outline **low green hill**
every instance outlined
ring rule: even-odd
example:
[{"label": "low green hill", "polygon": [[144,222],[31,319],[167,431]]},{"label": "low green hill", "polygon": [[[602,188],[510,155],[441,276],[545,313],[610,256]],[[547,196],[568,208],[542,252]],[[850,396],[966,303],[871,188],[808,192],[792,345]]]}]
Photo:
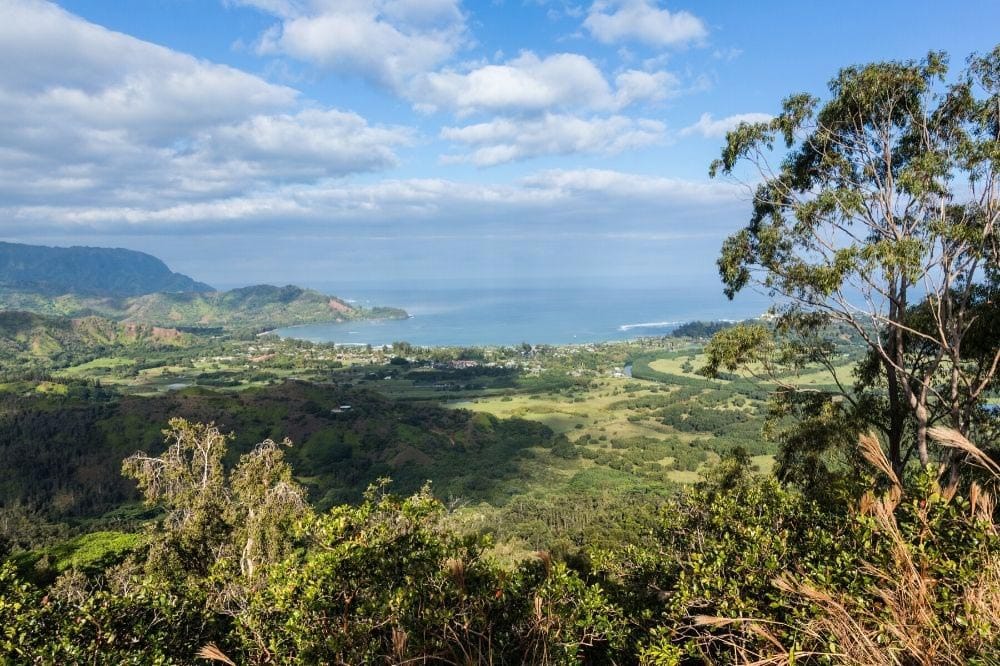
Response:
[{"label": "low green hill", "polygon": [[258,285],[224,292],[153,294],[129,300],[124,315],[126,320],[185,326],[263,327],[332,321],[344,321],[369,318],[406,318],[406,312],[394,308],[364,309],[354,307],[342,300],[316,291],[293,286],[277,287],[269,285]]},{"label": "low green hill", "polygon": [[392,308],[358,309],[338,298],[295,286],[258,285],[226,291],[214,291],[212,287],[170,270],[160,259],[144,253],[121,249],[82,247],[59,248],[0,242],[0,309],[74,318],[97,316],[113,320],[167,327],[236,328],[274,328],[298,324],[371,319],[406,318],[406,312]]},{"label": "low green hill", "polygon": [[292,286],[257,285],[223,292],[188,292],[147,294],[133,297],[87,297],[76,295],[47,296],[39,293],[0,289],[0,308],[28,311],[40,314],[73,317],[97,316],[120,321],[168,327],[197,328],[270,328],[297,324],[364,319],[381,319],[406,318],[407,312],[394,308],[360,308],[352,306],[342,300],[313,290]]}]

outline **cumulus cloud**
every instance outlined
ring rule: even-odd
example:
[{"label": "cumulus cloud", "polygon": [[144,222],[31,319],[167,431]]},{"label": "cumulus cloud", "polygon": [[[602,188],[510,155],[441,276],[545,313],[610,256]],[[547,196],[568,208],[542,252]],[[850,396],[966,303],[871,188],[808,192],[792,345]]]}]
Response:
[{"label": "cumulus cloud", "polygon": [[[370,268],[372,245],[357,239],[389,239],[396,249],[375,262],[390,271],[396,257],[418,254],[433,272],[441,263],[440,238],[461,238],[450,257],[481,251],[468,261],[474,271],[497,246],[467,239],[549,237],[553,253],[564,250],[563,239],[584,236],[602,239],[592,247],[595,262],[605,255],[605,238],[658,239],[724,232],[723,225],[742,206],[741,191],[726,183],[703,183],[600,170],[547,171],[499,183],[438,178],[343,178],[347,174],[375,172],[394,166],[400,149],[419,140],[408,127],[374,125],[359,114],[311,103],[298,90],[96,26],[40,0],[0,0],[5,12],[0,31],[0,219],[0,235],[24,240],[143,246],[206,280],[231,279],[231,260],[260,272],[260,279],[272,279],[289,265],[307,275],[302,257],[312,252],[314,266],[329,270],[332,255]],[[493,64],[439,70],[466,37],[458,0],[246,0],[275,18],[268,47],[289,54],[295,40],[285,41],[286,28],[321,18],[353,17],[372,30],[392,29],[402,37],[364,45],[373,53],[324,51],[331,67],[398,84],[405,99],[460,116],[438,137],[455,149],[447,158],[484,166],[545,155],[609,154],[669,140],[664,124],[634,116],[625,110],[684,93],[662,62],[622,71],[608,70],[577,54],[523,55]],[[420,38],[434,39],[450,31],[458,40],[416,53]],[[519,263],[527,245],[519,240],[504,247]],[[539,252],[539,266],[551,266],[553,254]],[[287,253],[278,262],[273,256],[281,238]],[[192,245],[191,233],[212,240]],[[223,242],[226,267],[217,261]],[[658,267],[663,257],[657,252],[650,260]]]},{"label": "cumulus cloud", "polygon": [[679,92],[680,80],[672,73],[665,71],[648,72],[634,69],[619,73],[615,79],[617,88],[616,95],[618,106],[622,108],[637,102],[647,101],[652,102],[661,101]]},{"label": "cumulus cloud", "polygon": [[[683,275],[682,286],[714,260],[719,244],[746,205],[742,188],[722,181],[698,182],[597,169],[545,171],[511,181],[488,183],[439,178],[388,179],[368,183],[339,179],[274,186],[238,195],[183,202],[137,201],[128,206],[115,202],[99,205],[0,207],[0,234],[26,242],[103,244],[146,249],[165,259],[175,268],[219,286],[236,281],[305,282],[351,280],[376,268],[384,278],[469,277],[507,276],[518,279],[563,275],[596,277],[602,269],[619,278],[625,272]],[[194,233],[204,242],[190,243]],[[343,294],[342,287],[330,287],[333,292]]]},{"label": "cumulus cloud", "polygon": [[679,78],[669,72],[631,69],[618,73],[612,86],[594,62],[582,55],[563,53],[542,58],[531,52],[526,52],[505,63],[477,67],[465,72],[447,71],[427,74],[413,92],[420,108],[430,111],[448,108],[461,118],[480,113],[494,116],[485,122],[443,128],[440,137],[469,149],[442,157],[445,163],[467,162],[480,166],[491,166],[541,156],[580,154],[613,154],[662,142],[667,134],[663,122],[621,115],[620,111],[637,104],[662,101],[681,92]]},{"label": "cumulus cloud", "polygon": [[561,114],[547,114],[539,118],[514,121],[503,119],[461,127],[445,127],[441,133],[442,138],[471,147],[471,152],[446,156],[445,162],[470,162],[480,166],[491,166],[538,156],[583,153],[614,154],[627,149],[644,147],[663,141],[667,129],[663,123],[653,120],[633,119],[618,115],[605,118],[583,118]]},{"label": "cumulus cloud", "polygon": [[397,90],[412,76],[433,69],[447,60],[467,42],[465,18],[460,8],[460,0],[239,0],[238,4],[252,5],[275,16],[280,20],[260,37],[257,48],[261,54],[286,55],[331,71],[357,75]]},{"label": "cumulus cloud", "polygon": [[618,73],[612,86],[595,63],[583,55],[571,53],[559,53],[542,58],[529,50],[504,63],[479,66],[465,71],[450,69],[427,74],[415,80],[408,93],[418,108],[427,112],[449,110],[462,117],[481,112],[512,115],[551,112],[562,110],[605,111],[620,110],[635,103],[660,101],[676,94],[680,84],[678,77],[668,71],[644,71],[633,69]]},{"label": "cumulus cloud", "polygon": [[714,119],[711,113],[703,113],[697,122],[681,130],[680,135],[685,136],[697,134],[707,138],[715,138],[724,137],[726,133],[734,129],[742,123],[757,123],[771,121],[773,116],[763,113],[753,113],[737,114],[718,119]]},{"label": "cumulus cloud", "polygon": [[[745,193],[738,185],[713,181],[699,181],[644,175],[604,169],[555,169],[534,174],[522,179],[519,183],[525,190],[543,192],[559,201],[576,200],[578,207],[588,207],[592,210],[617,210],[619,216],[606,218],[623,222],[631,218],[655,221],[658,214],[660,223],[689,216],[701,210],[706,215],[702,223],[715,229],[725,228],[725,222],[711,221],[719,211],[732,209],[742,204]],[[685,230],[668,224],[661,231]]]},{"label": "cumulus cloud", "polygon": [[414,84],[411,94],[420,108],[430,111],[449,108],[461,116],[476,112],[537,112],[569,107],[584,109],[601,109],[613,107],[614,96],[600,69],[590,59],[578,54],[562,53],[540,58],[532,52],[526,52],[504,64],[483,66],[464,72],[449,70],[427,74]]},{"label": "cumulus cloud", "polygon": [[395,163],[394,149],[411,141],[407,129],[373,127],[357,114],[328,109],[305,108],[299,92],[230,67],[206,62],[87,22],[49,3],[36,0],[6,0],[0,30],[0,103],[0,195],[6,202],[31,204],[40,200],[125,205],[228,196],[267,184],[270,180],[311,179],[384,168]]},{"label": "cumulus cloud", "polygon": [[0,58],[4,63],[0,78],[5,109],[30,104],[38,125],[51,127],[61,114],[70,115],[92,127],[102,129],[122,129],[149,139],[164,139],[210,122],[224,122],[242,117],[248,112],[283,108],[295,102],[299,94],[291,88],[275,85],[234,68],[213,64],[88,23],[47,2],[36,0],[9,0],[4,3],[4,20],[0,22]]},{"label": "cumulus cloud", "polygon": [[[529,50],[504,63],[458,67],[447,64],[470,39],[460,0],[229,0],[234,3],[253,6],[278,18],[278,22],[261,36],[256,49],[263,55],[285,55],[330,71],[358,75],[394,90],[423,112],[450,111],[461,117],[480,112],[497,114],[553,112],[562,109],[619,110],[633,103],[666,99],[679,84],[675,75],[665,71],[630,70],[616,76],[613,87],[593,60],[576,53],[557,53],[542,58]],[[642,30],[655,30],[660,40],[665,25],[672,32],[667,41],[687,40],[679,35],[699,20],[683,12],[675,14],[645,4],[629,2],[617,7],[600,1],[593,6],[587,20],[600,35],[630,35],[632,22]]]},{"label": "cumulus cloud", "polygon": [[709,34],[703,20],[686,11],[672,12],[658,6],[657,0],[597,0],[591,7],[583,25],[599,41],[607,44],[634,41],[657,47],[683,46],[703,40]]}]

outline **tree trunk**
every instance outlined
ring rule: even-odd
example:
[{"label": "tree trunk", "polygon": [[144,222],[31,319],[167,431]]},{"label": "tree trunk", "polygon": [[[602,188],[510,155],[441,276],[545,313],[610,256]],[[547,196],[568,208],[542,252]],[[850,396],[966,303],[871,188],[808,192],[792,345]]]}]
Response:
[{"label": "tree trunk", "polygon": [[894,472],[901,478],[904,465],[902,453],[902,447],[904,424],[904,415],[900,398],[900,389],[897,375],[894,369],[887,361],[883,361],[886,373],[888,388],[889,416],[890,420],[888,434],[888,457]]},{"label": "tree trunk", "polygon": [[927,442],[928,418],[928,413],[925,405],[918,401],[914,408],[914,414],[917,422],[916,441],[916,445],[919,459],[922,466],[926,466],[929,462]]},{"label": "tree trunk", "polygon": [[[883,358],[883,365],[885,369],[887,381],[890,423],[888,439],[889,449],[889,460],[897,476],[901,479],[905,463],[902,453],[902,447],[905,418],[901,392],[900,379],[892,362],[899,363],[903,355],[901,330],[897,328],[890,328],[888,332],[888,358]],[[896,277],[892,277],[890,281],[889,308],[889,321],[898,321],[900,317],[900,307],[899,302],[901,289],[897,289]]]}]

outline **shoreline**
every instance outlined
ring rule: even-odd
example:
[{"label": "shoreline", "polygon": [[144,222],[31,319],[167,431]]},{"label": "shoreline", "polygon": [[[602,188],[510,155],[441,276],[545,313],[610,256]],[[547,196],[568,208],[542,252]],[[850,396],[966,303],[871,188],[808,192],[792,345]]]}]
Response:
[{"label": "shoreline", "polygon": [[[467,340],[461,341],[422,342],[409,339],[404,335],[390,341],[378,341],[326,339],[318,335],[289,335],[288,332],[311,327],[343,326],[349,323],[354,324],[359,322],[332,322],[328,324],[303,324],[275,329],[258,335],[274,335],[282,339],[298,340],[315,344],[339,347],[357,347],[390,348],[396,343],[405,343],[415,348],[428,349],[449,349],[462,348],[493,349],[509,347],[518,347],[526,344],[532,347],[583,347],[622,344],[671,338],[671,333],[684,325],[692,323],[724,323],[731,324],[744,320],[724,319],[703,320],[694,319],[690,320],[663,323],[664,332],[657,334],[639,331],[659,327],[659,323],[648,323],[624,325],[618,327],[606,337],[595,337],[585,340],[553,341],[524,340],[512,341],[485,341],[471,342]],[[348,334],[362,334],[356,330],[350,330]]]}]

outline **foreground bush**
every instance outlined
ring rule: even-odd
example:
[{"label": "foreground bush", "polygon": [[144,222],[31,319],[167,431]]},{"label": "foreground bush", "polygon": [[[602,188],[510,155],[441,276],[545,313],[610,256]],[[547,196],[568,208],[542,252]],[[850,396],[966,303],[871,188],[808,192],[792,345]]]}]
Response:
[{"label": "foreground bush", "polygon": [[595,659],[620,646],[620,613],[607,602],[599,589],[585,584],[577,575],[543,557],[527,561],[515,571],[504,570],[485,558],[481,539],[462,539],[438,529],[445,508],[425,491],[405,500],[382,493],[382,488],[373,488],[360,508],[338,507],[306,527],[308,548],[271,570],[265,587],[236,618],[236,629],[249,661],[285,663],[395,663],[433,661],[447,663],[574,663],[579,659]]},{"label": "foreground bush", "polygon": [[[615,549],[601,555],[606,590],[636,624],[633,652],[645,663],[671,665],[686,657],[691,663],[746,664],[832,664],[918,666],[1000,663],[1000,544],[991,494],[975,481],[941,487],[936,469],[929,467],[906,479],[897,478],[875,439],[865,437],[862,453],[881,474],[877,487],[838,511],[820,508],[797,492],[782,488],[772,480],[750,476],[737,459],[724,463],[713,483],[704,484],[675,504],[665,519],[655,547]],[[938,438],[951,438],[991,473],[993,485],[1000,480],[1000,468],[955,432],[937,431]]]},{"label": "foreground bush", "polygon": [[444,527],[445,507],[426,490],[406,499],[389,494],[384,482],[371,488],[360,506],[340,506],[318,516],[305,506],[276,444],[266,442],[227,473],[220,464],[226,440],[214,428],[177,421],[167,433],[171,445],[162,458],[133,457],[125,469],[141,476],[148,500],[162,510],[161,517],[124,558],[117,546],[86,571],[70,569],[49,586],[31,585],[11,562],[0,567],[0,663],[190,664],[199,657],[229,664],[370,663],[537,664],[847,664],[868,665],[995,664],[1000,653],[1000,546],[990,486],[1000,481],[1000,467],[955,433],[936,434],[982,469],[959,483],[942,486],[933,467],[899,478],[873,439],[862,447],[874,470],[869,491],[834,508],[750,471],[749,458],[739,452],[721,462],[709,478],[663,507],[655,530],[637,545],[593,544],[592,559],[569,566],[541,552],[513,566],[493,561],[486,537],[455,534]]}]

